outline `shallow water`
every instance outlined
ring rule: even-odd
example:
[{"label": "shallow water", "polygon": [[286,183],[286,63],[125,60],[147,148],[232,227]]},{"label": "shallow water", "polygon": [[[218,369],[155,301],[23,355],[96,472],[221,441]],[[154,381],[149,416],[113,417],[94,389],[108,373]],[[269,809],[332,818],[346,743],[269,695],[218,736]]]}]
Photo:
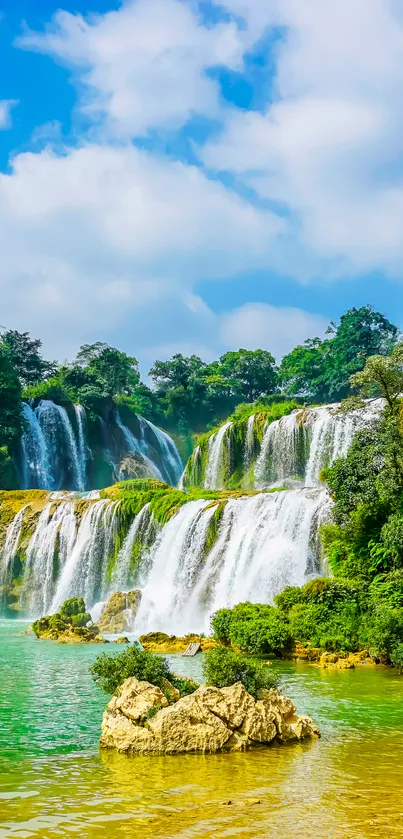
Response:
[{"label": "shallow water", "polygon": [[[384,668],[362,668],[354,671],[326,672],[304,664],[280,663],[273,666],[281,673],[283,690],[294,699],[299,712],[309,712],[320,725],[322,740],[295,746],[278,746],[236,755],[131,758],[97,751],[100,723],[106,698],[92,683],[87,667],[100,652],[96,646],[62,646],[19,635],[24,624],[0,622],[0,839],[11,837],[51,839],[76,836],[82,839],[97,837],[152,837],[156,839],[232,839],[256,839],[262,837],[289,839],[364,839],[402,836],[403,734],[403,678]],[[201,658],[185,659],[171,656],[175,670],[200,678]],[[258,799],[260,804],[253,804],[247,799]]]}]

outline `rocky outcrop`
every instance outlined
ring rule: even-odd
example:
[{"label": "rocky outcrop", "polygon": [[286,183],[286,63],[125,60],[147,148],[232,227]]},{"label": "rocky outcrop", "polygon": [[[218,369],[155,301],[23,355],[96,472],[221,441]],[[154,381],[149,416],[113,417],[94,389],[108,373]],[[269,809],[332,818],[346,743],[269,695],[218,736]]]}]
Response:
[{"label": "rocky outcrop", "polygon": [[134,590],[126,593],[118,592],[112,594],[102,612],[98,624],[100,631],[105,633],[114,634],[130,631],[141,601],[141,590]]},{"label": "rocky outcrop", "polygon": [[132,754],[154,754],[211,753],[226,751],[243,751],[254,747],[267,746],[274,740],[282,742],[299,741],[307,737],[320,737],[319,729],[308,716],[296,716],[294,703],[276,690],[262,691],[256,702],[240,682],[223,689],[206,686],[199,687],[193,694],[174,701],[167,698],[167,692],[148,683],[132,678],[125,681],[109,703],[103,717],[100,746]]},{"label": "rocky outcrop", "polygon": [[313,647],[308,643],[304,645],[297,641],[290,657],[312,663],[323,669],[329,669],[340,670],[353,669],[357,666],[364,665],[375,665],[379,662],[365,650],[352,653],[339,652],[337,653],[326,652],[322,649]]},{"label": "rocky outcrop", "polygon": [[185,651],[190,643],[200,643],[200,651],[206,652],[219,645],[213,638],[205,638],[195,634],[189,634],[183,637],[179,637],[174,635],[169,635],[162,632],[151,632],[146,635],[139,636],[139,640],[144,649],[150,652],[170,654],[171,653],[181,653]]}]

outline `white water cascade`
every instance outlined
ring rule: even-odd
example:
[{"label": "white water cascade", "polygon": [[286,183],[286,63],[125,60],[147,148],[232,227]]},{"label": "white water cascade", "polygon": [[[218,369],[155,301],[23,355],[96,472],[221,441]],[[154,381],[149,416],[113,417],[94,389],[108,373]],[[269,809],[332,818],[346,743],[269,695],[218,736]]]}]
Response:
[{"label": "white water cascade", "polygon": [[174,518],[164,527],[151,551],[147,564],[150,570],[139,582],[142,588],[142,600],[136,619],[136,629],[140,632],[155,630],[167,631],[180,634],[191,630],[209,632],[209,616],[219,607],[230,606],[246,600],[253,602],[268,602],[287,585],[301,585],[321,570],[317,535],[319,524],[328,516],[330,501],[327,492],[319,489],[301,490],[268,493],[228,500],[226,505],[217,540],[209,553],[205,556],[205,547],[208,529],[214,510],[205,500],[195,501],[185,504]]},{"label": "white water cascade", "polygon": [[318,486],[320,472],[337,458],[345,455],[357,430],[367,426],[378,416],[383,404],[381,400],[375,400],[364,408],[347,414],[338,413],[338,404],[298,410],[268,425],[265,432],[260,452],[255,465],[255,484],[257,488],[267,485],[273,485],[289,481],[298,481],[305,486]]},{"label": "white water cascade", "polygon": [[207,489],[224,489],[224,482],[223,470],[225,451],[224,446],[228,444],[228,438],[227,433],[233,423],[227,421],[216,433],[212,434],[208,442],[208,461],[205,476],[204,487]]},{"label": "white water cascade", "polygon": [[100,600],[105,592],[108,561],[114,542],[116,523],[116,513],[120,502],[113,502],[103,499],[93,503],[86,511],[83,517],[73,544],[70,550],[58,581],[56,589],[50,605],[50,612],[56,612],[67,598],[73,596],[82,596],[87,604],[92,604]]},{"label": "white water cascade", "polygon": [[76,523],[73,503],[67,500],[61,502],[54,511],[51,502],[46,505],[39,518],[36,529],[29,543],[26,555],[23,587],[21,595],[21,601],[24,608],[30,615],[42,615],[47,613],[51,602],[55,572],[55,558],[57,553],[58,566],[62,569],[71,553],[76,535]]},{"label": "white water cascade", "polygon": [[115,417],[117,424],[121,430],[127,446],[127,453],[134,452],[140,454],[148,467],[151,476],[161,481],[176,486],[180,480],[183,469],[183,465],[174,442],[166,433],[141,416],[137,415],[140,431],[138,439],[122,421],[118,411]]},{"label": "white water cascade", "polygon": [[254,436],[255,414],[253,414],[248,418],[246,436],[245,440],[244,459],[244,473],[246,474],[250,468],[252,464],[254,455]]},{"label": "white water cascade", "polygon": [[84,409],[76,405],[76,413],[78,432],[77,439],[67,411],[50,400],[41,400],[35,409],[28,404],[23,402],[23,411],[27,426],[21,440],[22,481],[24,490],[34,488],[53,490],[64,489],[85,490],[86,480],[86,458],[83,453],[86,446],[84,437],[85,427],[83,415]]},{"label": "white water cascade", "polygon": [[27,505],[25,505],[17,514],[7,529],[4,547],[1,553],[0,560],[0,586],[2,586],[6,583],[11,571],[11,565],[17,552],[18,547],[20,540],[23,522],[24,514]]}]

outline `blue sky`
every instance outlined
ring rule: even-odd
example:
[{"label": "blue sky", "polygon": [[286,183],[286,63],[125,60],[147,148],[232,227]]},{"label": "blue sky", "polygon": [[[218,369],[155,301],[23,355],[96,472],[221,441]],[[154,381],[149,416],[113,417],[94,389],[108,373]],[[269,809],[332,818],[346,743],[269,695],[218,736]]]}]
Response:
[{"label": "blue sky", "polygon": [[4,0],[0,5],[0,154],[1,324],[41,336],[47,355],[72,358],[81,343],[102,339],[138,356],[145,374],[152,361],[179,351],[212,358],[228,349],[264,346],[279,357],[307,337],[322,333],[346,308],[370,302],[403,328],[403,187],[402,174],[403,0],[220,0],[125,0],[60,0]]}]

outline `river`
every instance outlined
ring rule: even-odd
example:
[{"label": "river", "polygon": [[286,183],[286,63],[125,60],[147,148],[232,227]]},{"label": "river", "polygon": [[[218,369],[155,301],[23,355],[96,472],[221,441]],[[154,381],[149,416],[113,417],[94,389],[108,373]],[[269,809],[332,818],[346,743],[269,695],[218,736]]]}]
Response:
[{"label": "river", "polygon": [[[403,677],[385,668],[363,668],[352,671],[322,671],[310,665],[280,662],[273,665],[282,678],[282,690],[293,698],[299,712],[310,713],[322,730],[322,740],[295,746],[276,746],[243,754],[203,756],[130,758],[98,751],[100,724],[106,698],[92,682],[87,668],[101,650],[94,646],[63,646],[18,634],[26,625],[4,620],[0,624],[0,839],[38,837],[45,839],[76,836],[80,839],[140,837],[158,839],[261,839],[362,839],[402,836],[403,738]],[[201,678],[201,658],[187,659],[170,656],[174,670]]]}]

